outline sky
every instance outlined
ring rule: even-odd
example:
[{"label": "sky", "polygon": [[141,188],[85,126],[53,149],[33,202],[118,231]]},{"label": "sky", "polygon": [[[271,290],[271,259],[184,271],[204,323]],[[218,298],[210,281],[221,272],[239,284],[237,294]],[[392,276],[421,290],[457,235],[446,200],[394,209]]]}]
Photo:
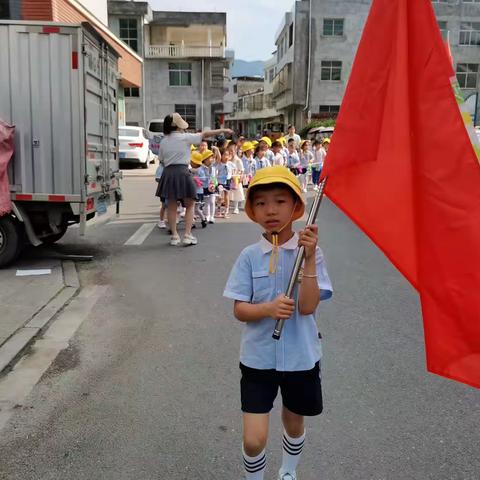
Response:
[{"label": "sky", "polygon": [[287,11],[291,11],[294,4],[294,0],[171,0],[148,0],[153,10],[227,12],[227,48],[235,51],[235,58],[248,61],[259,60],[265,61],[270,58],[271,54],[275,49],[275,35]]}]

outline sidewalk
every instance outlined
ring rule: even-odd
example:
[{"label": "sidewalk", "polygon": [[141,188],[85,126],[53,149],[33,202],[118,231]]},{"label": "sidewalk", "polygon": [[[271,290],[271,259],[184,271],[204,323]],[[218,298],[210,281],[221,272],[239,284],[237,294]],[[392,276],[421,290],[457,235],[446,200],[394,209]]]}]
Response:
[{"label": "sidewalk", "polygon": [[[75,266],[71,261],[62,262],[54,259],[26,259],[19,262],[13,267],[0,270],[0,373],[10,365],[35,336],[39,334],[52,317],[63,307],[78,290],[79,284]],[[16,276],[17,270],[29,270],[32,269],[52,269],[50,274],[35,276]]]}]

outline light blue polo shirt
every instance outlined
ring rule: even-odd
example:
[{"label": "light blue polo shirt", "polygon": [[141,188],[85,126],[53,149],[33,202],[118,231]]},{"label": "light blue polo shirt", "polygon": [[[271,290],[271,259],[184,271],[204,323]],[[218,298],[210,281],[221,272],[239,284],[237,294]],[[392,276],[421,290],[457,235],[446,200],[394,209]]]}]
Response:
[{"label": "light blue polo shirt", "polygon": [[[314,315],[301,315],[296,307],[293,316],[285,322],[280,340],[275,340],[271,337],[277,321],[269,317],[255,322],[245,323],[241,342],[240,355],[240,362],[249,367],[259,369],[274,369],[278,371],[290,371],[311,370],[322,355],[321,346]],[[286,291],[298,248],[298,234],[294,235],[288,242],[280,246],[277,266],[274,274],[269,274],[270,257],[273,245],[263,237],[258,243],[248,246],[242,251],[233,267],[227,282],[223,295],[230,299],[257,304],[271,301]],[[322,251],[317,246],[316,261],[318,283],[322,301],[332,297],[332,288]],[[294,290],[294,299],[298,297],[298,284]]]}]

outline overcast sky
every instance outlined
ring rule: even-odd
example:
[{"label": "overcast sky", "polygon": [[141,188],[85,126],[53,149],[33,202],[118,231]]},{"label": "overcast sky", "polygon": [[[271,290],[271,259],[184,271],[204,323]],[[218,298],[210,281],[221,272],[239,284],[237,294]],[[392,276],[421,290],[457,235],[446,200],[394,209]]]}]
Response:
[{"label": "overcast sky", "polygon": [[200,11],[227,12],[227,38],[228,48],[235,50],[235,58],[245,60],[267,60],[275,49],[274,38],[285,13],[291,10],[294,4],[294,0],[226,0],[222,2],[217,0],[148,0],[153,10],[186,11]]}]

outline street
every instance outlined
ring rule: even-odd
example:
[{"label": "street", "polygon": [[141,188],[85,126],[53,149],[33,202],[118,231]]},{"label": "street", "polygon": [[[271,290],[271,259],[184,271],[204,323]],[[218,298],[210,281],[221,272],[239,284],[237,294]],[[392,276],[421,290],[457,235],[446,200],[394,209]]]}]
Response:
[{"label": "street", "polygon": [[[88,306],[75,333],[7,423],[0,435],[0,479],[11,480],[90,479],[174,480],[199,479],[234,480],[243,478],[238,353],[242,325],[232,317],[232,303],[222,297],[223,288],[234,260],[244,246],[256,242],[261,232],[243,213],[196,231],[198,246],[186,248],[168,246],[170,236],[156,227],[159,206],[152,166],[147,171],[127,170],[122,185],[125,199],[119,217],[90,227],[83,239],[73,227],[55,248],[58,252],[94,255],[93,262],[77,263],[81,288]],[[319,307],[318,319],[323,339],[322,371],[324,394],[324,414],[307,420],[307,441],[298,472],[299,480],[478,480],[480,476],[480,394],[476,389],[426,373],[422,323],[417,293],[365,236],[326,198],[319,217],[320,239],[334,287],[334,298]],[[275,479],[281,456],[281,429],[277,397],[268,445],[266,478]],[[22,382],[28,370],[12,371],[16,382]]]}]

